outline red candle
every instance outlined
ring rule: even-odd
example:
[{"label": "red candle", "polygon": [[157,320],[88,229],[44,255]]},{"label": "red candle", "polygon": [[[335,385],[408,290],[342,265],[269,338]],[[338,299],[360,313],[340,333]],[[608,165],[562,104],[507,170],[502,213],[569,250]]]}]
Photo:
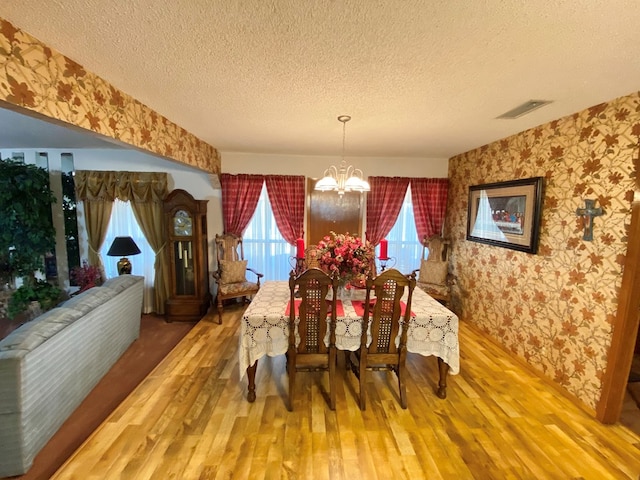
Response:
[{"label": "red candle", "polygon": [[379,258],[383,259],[387,259],[388,257],[388,243],[386,239],[382,239],[380,242],[380,247]]},{"label": "red candle", "polygon": [[304,241],[301,237],[296,240],[297,251],[296,252],[296,257],[299,258],[304,258],[304,252],[305,248],[304,245]]}]

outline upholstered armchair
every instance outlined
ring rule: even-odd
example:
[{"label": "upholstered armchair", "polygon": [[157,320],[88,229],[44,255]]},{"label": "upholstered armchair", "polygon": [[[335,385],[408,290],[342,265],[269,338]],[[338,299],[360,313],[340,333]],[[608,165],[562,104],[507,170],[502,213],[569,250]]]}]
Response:
[{"label": "upholstered armchair", "polygon": [[[247,260],[244,259],[243,244],[242,238],[238,236],[230,234],[220,235],[216,234],[215,241],[217,256],[218,269],[212,275],[217,285],[217,291],[216,300],[219,320],[218,323],[222,324],[223,302],[228,299],[241,298],[245,301],[250,297],[256,294],[260,287],[260,280],[264,275],[247,266]],[[247,281],[246,275],[247,270],[256,276],[256,282]]]},{"label": "upholstered armchair", "polygon": [[[415,270],[414,273],[418,273],[417,287],[421,289],[444,305],[448,307],[451,297],[451,288],[454,283],[454,277],[448,272],[449,261],[450,241],[438,235],[435,235],[428,239],[425,237],[422,242],[423,247],[422,251],[420,268]],[[424,257],[428,248],[428,257]]]}]

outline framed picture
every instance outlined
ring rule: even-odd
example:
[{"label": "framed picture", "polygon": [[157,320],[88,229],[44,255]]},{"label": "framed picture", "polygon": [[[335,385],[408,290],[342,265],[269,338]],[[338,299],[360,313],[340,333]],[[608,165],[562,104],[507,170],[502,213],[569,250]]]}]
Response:
[{"label": "framed picture", "polygon": [[543,178],[539,177],[494,183],[469,187],[468,217],[467,226],[467,240],[498,246],[534,254],[537,252],[542,200]]}]

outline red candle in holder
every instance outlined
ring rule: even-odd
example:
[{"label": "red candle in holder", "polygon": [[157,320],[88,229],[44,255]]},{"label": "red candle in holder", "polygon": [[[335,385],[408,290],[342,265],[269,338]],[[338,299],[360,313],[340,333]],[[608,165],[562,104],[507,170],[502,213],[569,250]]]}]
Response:
[{"label": "red candle in holder", "polygon": [[388,242],[385,238],[380,241],[380,247],[379,258],[382,259],[387,259],[388,257]]},{"label": "red candle in holder", "polygon": [[296,241],[297,248],[296,255],[297,258],[304,258],[304,249],[305,251],[304,241],[302,238],[298,238]]}]

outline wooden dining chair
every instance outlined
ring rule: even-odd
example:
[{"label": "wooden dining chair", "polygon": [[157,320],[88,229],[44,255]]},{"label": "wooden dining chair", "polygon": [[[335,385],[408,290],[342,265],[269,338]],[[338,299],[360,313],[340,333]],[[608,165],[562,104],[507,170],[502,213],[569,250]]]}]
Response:
[{"label": "wooden dining chair", "polygon": [[[336,362],[335,329],[337,286],[337,279],[333,279],[321,270],[316,268],[310,268],[298,276],[291,272],[289,281],[290,293],[289,316],[289,344],[287,354],[287,369],[289,381],[289,387],[288,410],[292,411],[295,392],[295,381],[297,371],[302,370],[329,370],[329,404],[331,409],[335,411],[335,400],[336,396],[335,379]],[[325,345],[325,339],[329,328],[329,346]],[[333,294],[330,301],[326,300],[330,288]]]},{"label": "wooden dining chair", "polygon": [[[406,352],[407,331],[411,315],[411,306],[413,291],[416,285],[415,272],[407,276],[394,269],[388,269],[376,277],[367,279],[360,349],[356,352],[348,352],[346,366],[359,378],[359,401],[361,410],[366,410],[366,370],[392,370],[398,378],[400,404],[403,409],[407,408],[406,387]],[[408,289],[406,305],[400,300]],[[395,344],[399,334],[399,342]]]}]

